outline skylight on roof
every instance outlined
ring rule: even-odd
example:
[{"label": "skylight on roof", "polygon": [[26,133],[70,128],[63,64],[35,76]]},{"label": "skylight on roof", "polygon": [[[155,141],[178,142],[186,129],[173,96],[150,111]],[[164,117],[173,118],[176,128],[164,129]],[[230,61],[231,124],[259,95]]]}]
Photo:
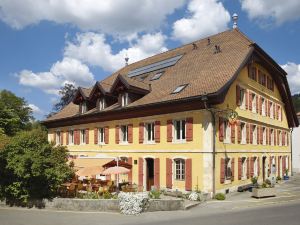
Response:
[{"label": "skylight on roof", "polygon": [[174,91],[173,90],[172,94],[176,94],[180,92],[186,88],[188,84],[183,84],[185,85],[180,85],[176,87]]},{"label": "skylight on roof", "polygon": [[157,80],[163,75],[164,71],[160,72],[159,72],[154,75],[150,80],[150,81]]}]

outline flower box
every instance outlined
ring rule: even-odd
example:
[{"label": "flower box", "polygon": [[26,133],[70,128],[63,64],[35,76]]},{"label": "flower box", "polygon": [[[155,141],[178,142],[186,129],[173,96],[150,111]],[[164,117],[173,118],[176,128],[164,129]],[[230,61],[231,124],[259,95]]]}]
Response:
[{"label": "flower box", "polygon": [[289,180],[289,176],[286,176],[286,174],[283,178],[283,180]]},{"label": "flower box", "polygon": [[252,197],[259,198],[271,197],[275,197],[276,195],[276,189],[274,188],[253,188],[252,191]]}]

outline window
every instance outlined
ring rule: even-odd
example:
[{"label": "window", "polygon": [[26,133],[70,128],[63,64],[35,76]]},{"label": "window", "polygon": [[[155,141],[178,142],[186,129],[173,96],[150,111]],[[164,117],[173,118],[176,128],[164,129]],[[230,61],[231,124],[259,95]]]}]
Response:
[{"label": "window", "polygon": [[80,131],[80,144],[85,144],[86,142],[86,131],[87,130],[83,129],[81,130]]},{"label": "window", "polygon": [[246,91],[246,90],[241,88],[240,91],[240,105],[241,103],[240,107],[243,109],[245,109],[246,101],[246,93],[245,95]]},{"label": "window", "polygon": [[282,110],[281,112],[281,106],[278,106],[278,120],[281,121],[282,119],[282,112],[281,114]]},{"label": "window", "polygon": [[261,100],[261,106],[262,112],[262,116],[266,116],[266,110],[265,106],[266,108],[266,103],[265,98],[262,97]]},{"label": "window", "polygon": [[179,93],[180,92],[186,88],[188,84],[184,84],[184,85],[177,86],[173,92],[171,93],[174,94]]},{"label": "window", "polygon": [[253,142],[252,143],[256,145],[258,144],[257,139],[257,134],[258,130],[257,132],[257,126],[255,125],[253,125],[253,132],[252,133],[253,137],[252,135],[253,140],[252,138]]},{"label": "window", "polygon": [[80,113],[82,114],[86,112],[87,110],[87,106],[86,102],[82,102],[84,103],[81,103],[81,108],[80,106],[81,110]]},{"label": "window", "polygon": [[230,143],[231,141],[231,130],[230,125],[228,121],[224,121],[224,133],[225,143]]},{"label": "window", "polygon": [[61,141],[61,131],[56,131],[56,140],[55,141],[57,145],[58,143],[58,145],[62,144]]},{"label": "window", "polygon": [[69,130],[69,145],[75,144],[74,143],[74,130]]},{"label": "window", "polygon": [[159,72],[154,75],[150,80],[150,81],[157,80],[163,75],[164,71],[160,72]]},{"label": "window", "polygon": [[257,107],[256,94],[252,93],[251,95],[252,101],[252,112],[256,113],[257,112],[256,109]]},{"label": "window", "polygon": [[254,163],[254,166],[253,170],[254,168],[253,173],[254,171],[253,176],[256,177],[258,176],[258,160],[256,156],[254,159],[253,165]]},{"label": "window", "polygon": [[279,141],[278,145],[281,146],[282,146],[282,131],[278,131],[278,137]]},{"label": "window", "polygon": [[272,102],[270,102],[270,118],[274,119],[274,103]]},{"label": "window", "polygon": [[121,134],[120,138],[120,141],[124,143],[128,143],[128,127],[127,125],[122,125],[121,128],[120,136]]},{"label": "window", "polygon": [[266,139],[267,141],[267,136],[266,127],[261,128],[263,129],[263,145],[266,145],[267,143]]},{"label": "window", "polygon": [[105,99],[104,98],[100,98],[99,101],[99,109],[100,111],[104,109],[105,109],[106,104],[105,103]]},{"label": "window", "polygon": [[250,78],[251,79],[256,81],[257,79],[257,71],[255,66],[250,66],[249,76]]},{"label": "window", "polygon": [[98,140],[99,144],[104,144],[105,143],[104,134],[104,128],[99,128],[98,131]]},{"label": "window", "polygon": [[175,161],[175,180],[185,180],[185,160],[183,159],[177,159],[173,160]]},{"label": "window", "polygon": [[123,93],[121,96],[121,103],[122,107],[123,107],[127,105],[128,105],[128,93],[126,92],[127,93]]},{"label": "window", "polygon": [[274,129],[271,129],[271,145],[274,146],[275,137],[275,133]]},{"label": "window", "polygon": [[231,166],[231,162],[230,158],[226,158],[225,161],[225,179],[227,180],[231,180],[232,173]]},{"label": "window", "polygon": [[246,144],[246,135],[247,137],[246,128],[246,123],[243,123],[242,121],[241,126],[241,142],[242,144]]},{"label": "window", "polygon": [[145,131],[146,129],[145,136],[145,140],[148,142],[154,142],[154,133],[155,135],[154,128],[154,123],[146,123],[145,126]]},{"label": "window", "polygon": [[285,146],[288,146],[288,132],[285,132]]},{"label": "window", "polygon": [[247,158],[246,157],[242,157],[242,179],[247,179]]},{"label": "window", "polygon": [[173,124],[174,124],[174,133],[175,141],[182,141],[186,139],[186,127],[185,125],[186,121],[184,120],[175,120]]},{"label": "window", "polygon": [[128,163],[128,157],[120,157],[120,160],[124,162]]}]

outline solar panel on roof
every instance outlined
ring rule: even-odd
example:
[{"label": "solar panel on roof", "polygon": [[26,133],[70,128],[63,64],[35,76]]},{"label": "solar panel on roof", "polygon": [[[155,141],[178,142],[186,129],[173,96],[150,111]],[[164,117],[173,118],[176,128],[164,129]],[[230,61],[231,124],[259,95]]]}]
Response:
[{"label": "solar panel on roof", "polygon": [[171,66],[175,65],[183,55],[180,55],[164,60],[142,67],[132,70],[128,73],[128,77],[132,77],[146,73],[151,72],[156,70],[165,68]]}]

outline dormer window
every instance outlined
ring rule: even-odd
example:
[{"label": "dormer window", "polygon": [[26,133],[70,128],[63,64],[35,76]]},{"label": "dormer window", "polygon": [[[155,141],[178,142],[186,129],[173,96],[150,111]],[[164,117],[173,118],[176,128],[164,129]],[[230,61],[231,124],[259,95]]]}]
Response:
[{"label": "dormer window", "polygon": [[125,93],[121,94],[121,106],[124,107],[124,106],[128,105],[128,94],[126,91]]},{"label": "dormer window", "polygon": [[105,103],[105,99],[103,98],[101,98],[97,101],[99,101],[99,105],[98,106],[100,111],[105,109],[106,105]]},{"label": "dormer window", "polygon": [[87,110],[87,106],[86,102],[82,102],[80,105],[80,113],[82,114],[86,112]]}]

